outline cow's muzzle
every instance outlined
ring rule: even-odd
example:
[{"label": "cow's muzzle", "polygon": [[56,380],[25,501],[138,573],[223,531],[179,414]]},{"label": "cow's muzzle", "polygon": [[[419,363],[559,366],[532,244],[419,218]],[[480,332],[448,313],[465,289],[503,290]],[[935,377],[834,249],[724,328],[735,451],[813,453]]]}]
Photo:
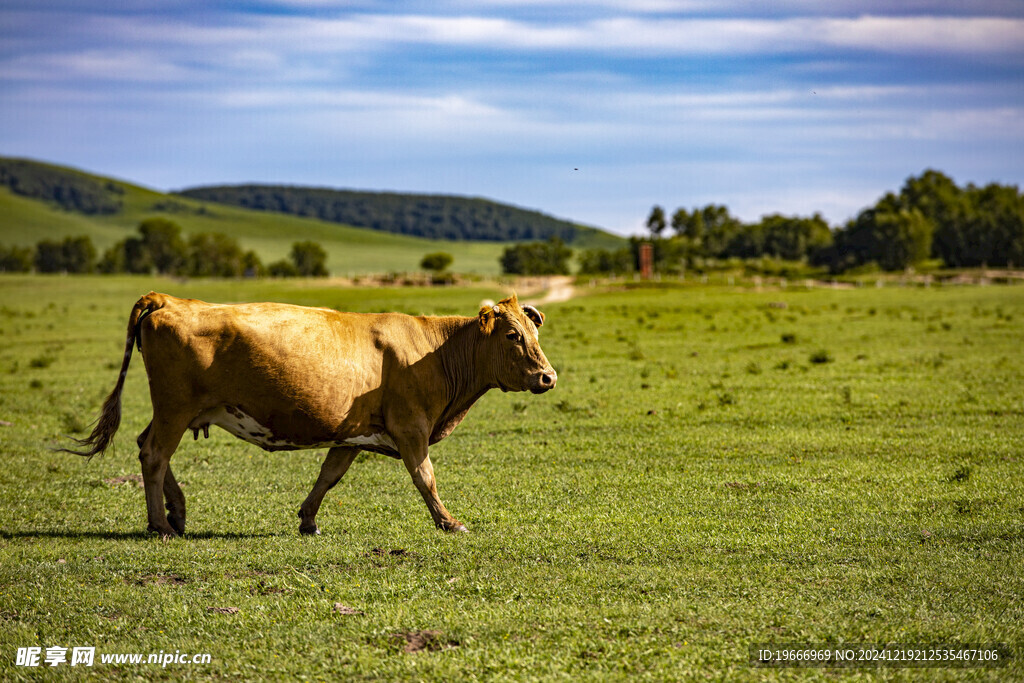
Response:
[{"label": "cow's muzzle", "polygon": [[530,391],[535,394],[540,394],[554,388],[557,382],[557,374],[553,369],[539,373],[534,377],[530,387]]}]

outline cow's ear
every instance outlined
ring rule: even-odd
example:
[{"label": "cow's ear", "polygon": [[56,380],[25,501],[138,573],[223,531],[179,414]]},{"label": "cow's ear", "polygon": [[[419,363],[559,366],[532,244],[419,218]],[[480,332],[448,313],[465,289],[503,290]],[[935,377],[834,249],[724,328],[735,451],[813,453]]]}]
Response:
[{"label": "cow's ear", "polygon": [[538,328],[544,324],[544,314],[532,306],[527,305],[522,307],[524,313]]},{"label": "cow's ear", "polygon": [[481,331],[486,335],[491,333],[494,327],[498,306],[483,306],[480,310],[478,316]]}]

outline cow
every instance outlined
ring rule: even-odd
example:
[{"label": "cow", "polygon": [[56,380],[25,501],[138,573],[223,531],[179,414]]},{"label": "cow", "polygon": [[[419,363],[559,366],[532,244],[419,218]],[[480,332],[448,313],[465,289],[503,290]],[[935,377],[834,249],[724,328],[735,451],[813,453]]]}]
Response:
[{"label": "cow", "polygon": [[135,345],[141,352],[148,376],[153,418],[138,438],[149,528],[165,539],[185,533],[185,499],[168,463],[185,432],[208,437],[211,425],[269,451],[329,448],[318,478],[299,510],[301,534],[319,534],[316,517],[325,493],[338,483],[361,450],[402,459],[438,528],[454,533],[467,530],[440,501],[427,448],[448,436],[487,390],[546,392],[555,387],[558,377],[539,345],[538,332],[545,316],[534,307],[520,305],[515,295],[481,308],[477,316],[425,317],[395,313],[363,314],[277,303],[214,304],[152,292],[139,299],[130,313],[121,372],[90,435],[67,452],[89,457],[106,451],[121,421],[121,394]]}]

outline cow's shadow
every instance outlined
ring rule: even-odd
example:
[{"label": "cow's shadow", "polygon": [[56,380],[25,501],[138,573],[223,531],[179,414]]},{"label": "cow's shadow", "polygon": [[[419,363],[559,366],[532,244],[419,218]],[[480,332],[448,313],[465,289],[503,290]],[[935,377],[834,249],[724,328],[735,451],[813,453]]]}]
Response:
[{"label": "cow's shadow", "polygon": [[[118,532],[61,530],[44,530],[8,531],[0,529],[0,539],[7,540],[43,538],[67,539],[140,540],[157,540],[158,536],[154,533],[146,531]],[[206,540],[212,539],[233,540],[268,538],[297,534],[291,533],[224,532],[202,531],[197,533],[188,532],[184,535],[183,540],[193,539]]]}]

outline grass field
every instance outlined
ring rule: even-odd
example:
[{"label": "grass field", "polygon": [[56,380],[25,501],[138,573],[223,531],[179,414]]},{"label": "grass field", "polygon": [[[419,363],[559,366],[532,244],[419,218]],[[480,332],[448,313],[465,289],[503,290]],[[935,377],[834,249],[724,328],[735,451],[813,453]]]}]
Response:
[{"label": "grass field", "polygon": [[[266,453],[214,429],[209,440],[183,442],[173,461],[189,505],[189,535],[166,543],[146,535],[143,492],[127,477],[139,472],[134,439],[150,417],[144,369],[136,356],[125,393],[125,416],[114,451],[90,461],[48,451],[66,433],[82,435],[117,376],[129,308],[149,288],[218,301],[271,299],[354,310],[473,314],[490,289],[332,289],[296,283],[175,282],[138,278],[61,278],[0,276],[0,421],[0,537],[0,679],[40,679],[42,671],[13,666],[17,647],[96,646],[97,664],[85,672],[101,678],[334,680],[599,679],[833,680],[848,675],[827,669],[762,670],[747,663],[750,643],[1007,643],[1013,655],[1005,669],[855,669],[860,678],[908,680],[1020,680],[1024,675],[1024,464],[1024,287],[998,287],[764,291],[672,286],[602,291],[547,308],[541,343],[560,375],[557,389],[541,396],[491,392],[450,438],[431,449],[441,498],[472,533],[452,537],[437,531],[403,467],[392,459],[365,454],[323,502],[320,537],[300,537],[296,510],[316,479],[322,452]],[[209,665],[99,664],[99,653],[175,652],[212,654]],[[44,678],[78,678],[82,669],[61,665]]]}]

